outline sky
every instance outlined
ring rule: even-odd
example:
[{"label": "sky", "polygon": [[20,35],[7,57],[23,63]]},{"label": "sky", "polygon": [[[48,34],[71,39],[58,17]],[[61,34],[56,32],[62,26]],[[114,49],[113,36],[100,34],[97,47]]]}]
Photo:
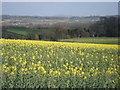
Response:
[{"label": "sky", "polygon": [[3,2],[84,2],[82,1],[87,2],[119,2],[119,0],[0,0]]},{"label": "sky", "polygon": [[2,14],[5,15],[12,15],[29,16],[102,16],[113,15],[117,15],[118,13],[118,3],[116,2],[2,2]]}]

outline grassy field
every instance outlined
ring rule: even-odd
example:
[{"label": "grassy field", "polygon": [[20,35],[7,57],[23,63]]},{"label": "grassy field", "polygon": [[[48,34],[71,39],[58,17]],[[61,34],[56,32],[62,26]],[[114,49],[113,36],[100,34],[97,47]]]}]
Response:
[{"label": "grassy field", "polygon": [[[19,34],[23,35],[27,35],[29,31],[29,29],[18,29],[20,28],[16,29],[11,29],[13,28],[7,30],[7,31]],[[40,34],[44,31],[42,29],[38,29],[34,31],[38,32]]]},{"label": "grassy field", "polygon": [[118,45],[106,44],[96,44],[76,43],[58,42],[42,41],[22,40],[17,40],[1,39],[2,51],[0,54],[2,57],[2,81],[3,88],[51,88],[59,88],[57,87],[64,88],[116,88],[120,87],[119,84],[120,77],[119,74],[120,62],[118,62],[118,58],[120,61],[120,56],[118,57],[119,54],[118,49]]},{"label": "grassy field", "polygon": [[86,38],[72,39],[63,39],[59,41],[64,42],[72,42],[76,43],[74,42],[79,43],[90,43],[103,44],[120,44],[120,42],[118,42],[118,39],[120,38],[107,37],[102,37],[98,38],[88,37],[90,38]]},{"label": "grassy field", "polygon": [[28,29],[8,29],[7,31],[19,34],[23,35],[27,35],[28,33]]}]

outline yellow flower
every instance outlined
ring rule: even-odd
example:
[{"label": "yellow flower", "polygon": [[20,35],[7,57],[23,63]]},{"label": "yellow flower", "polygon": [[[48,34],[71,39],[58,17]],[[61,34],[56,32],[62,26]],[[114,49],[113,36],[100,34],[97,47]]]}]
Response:
[{"label": "yellow flower", "polygon": [[44,56],[40,55],[40,59],[41,58]]},{"label": "yellow flower", "polygon": [[23,54],[23,56],[26,56],[26,54]]},{"label": "yellow flower", "polygon": [[21,71],[24,71],[26,69],[22,68],[21,67]]},{"label": "yellow flower", "polygon": [[79,69],[82,70],[82,68]]},{"label": "yellow flower", "polygon": [[68,63],[65,64],[68,66]]},{"label": "yellow flower", "polygon": [[11,68],[15,70],[16,70],[16,66],[12,66]]},{"label": "yellow flower", "polygon": [[86,75],[85,77],[84,75],[84,79],[87,79]]},{"label": "yellow flower", "polygon": [[14,72],[9,73],[12,75],[14,75]]},{"label": "yellow flower", "polygon": [[35,73],[38,71],[34,70],[34,74]]},{"label": "yellow flower", "polygon": [[43,71],[44,74],[46,74],[46,71]]},{"label": "yellow flower", "polygon": [[67,75],[70,74],[70,71],[68,71],[64,73]]},{"label": "yellow flower", "polygon": [[85,72],[80,73],[83,75],[84,73]]},{"label": "yellow flower", "polygon": [[43,73],[45,74],[46,72],[44,68],[45,67],[40,66],[39,68],[38,66],[38,70],[39,70]]},{"label": "yellow flower", "polygon": [[39,64],[41,64],[41,61],[36,62]]},{"label": "yellow flower", "polygon": [[32,59],[35,59],[35,56],[33,56]]},{"label": "yellow flower", "polygon": [[4,70],[3,72],[8,72],[8,70]]},{"label": "yellow flower", "polygon": [[61,58],[60,60],[62,63],[63,59],[63,58]]},{"label": "yellow flower", "polygon": [[55,71],[54,70],[53,75],[58,76],[60,76],[61,72],[60,74],[60,71]]},{"label": "yellow flower", "polygon": [[78,73],[75,71],[73,71],[73,75],[76,75]]},{"label": "yellow flower", "polygon": [[51,56],[47,55],[48,58]]},{"label": "yellow flower", "polygon": [[95,69],[98,70],[98,68]]}]

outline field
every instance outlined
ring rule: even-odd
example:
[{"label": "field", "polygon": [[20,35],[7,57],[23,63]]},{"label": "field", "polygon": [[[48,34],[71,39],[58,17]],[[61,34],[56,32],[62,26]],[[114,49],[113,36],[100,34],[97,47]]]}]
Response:
[{"label": "field", "polygon": [[[11,28],[9,29],[7,29],[7,31],[19,34],[23,35],[27,35],[28,33],[29,31],[30,33],[29,29],[22,28],[18,29],[17,27],[17,29]],[[37,29],[34,31],[37,31],[40,35],[43,31],[43,29]]]},{"label": "field", "polygon": [[120,58],[118,50],[118,45],[112,44],[97,44],[77,43],[60,42],[42,41],[22,40],[19,40],[1,39],[2,51],[0,54],[2,55],[2,87],[5,88],[56,88],[60,87],[61,88],[120,88],[118,80],[120,79],[119,73],[120,63],[118,62]]},{"label": "field", "polygon": [[16,29],[10,28],[12,29],[8,29],[7,31],[19,34],[23,35],[27,35],[28,31],[27,29]]},{"label": "field", "polygon": [[68,42],[81,43],[90,43],[103,44],[120,44],[120,42],[118,42],[118,38],[119,40],[120,38],[108,37],[96,37],[98,38],[91,37],[89,37],[87,38],[72,39],[63,39],[59,41],[64,42]]}]

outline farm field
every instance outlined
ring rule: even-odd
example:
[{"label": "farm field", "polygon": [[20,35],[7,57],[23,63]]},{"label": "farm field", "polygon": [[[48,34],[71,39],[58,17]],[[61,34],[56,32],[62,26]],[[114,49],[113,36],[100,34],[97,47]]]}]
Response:
[{"label": "farm field", "polygon": [[28,31],[27,29],[11,29],[13,28],[7,30],[7,31],[19,34],[23,35],[27,35]]},{"label": "farm field", "polygon": [[[28,33],[29,31],[30,33],[29,29],[24,29],[26,28],[21,29],[17,29],[11,28],[7,30],[7,31],[19,34],[23,35],[27,35]],[[36,31],[40,34],[44,31],[41,29],[42,30],[38,29]]]},{"label": "farm field", "polygon": [[120,58],[118,50],[119,50],[118,45],[114,44],[97,44],[79,43],[61,42],[43,41],[23,40],[2,39],[0,41],[2,51],[0,55],[2,55],[2,87],[5,88],[57,88],[107,88],[119,88],[120,73],[118,69],[120,68],[120,62],[118,62]]},{"label": "farm field", "polygon": [[91,37],[87,37],[89,38],[85,38],[71,39],[62,39],[59,41],[64,42],[68,42],[81,43],[90,43],[103,44],[120,44],[120,42],[118,42],[118,38],[119,40],[120,38],[108,37],[96,37],[98,38]]}]

